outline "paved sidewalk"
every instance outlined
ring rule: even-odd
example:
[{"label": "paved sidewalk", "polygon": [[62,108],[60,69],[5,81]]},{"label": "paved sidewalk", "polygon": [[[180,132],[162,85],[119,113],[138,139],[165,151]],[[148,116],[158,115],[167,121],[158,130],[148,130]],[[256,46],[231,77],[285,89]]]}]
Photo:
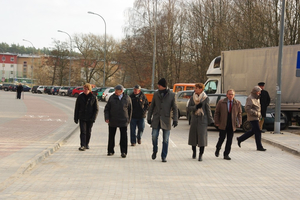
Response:
[{"label": "paved sidewalk", "polygon": [[0,91],[0,108],[1,112],[0,117],[0,128],[1,132],[0,137],[0,188],[5,187],[13,182],[28,170],[32,168],[38,163],[58,149],[64,142],[74,131],[78,127],[74,124],[72,115],[73,111],[69,108],[58,103],[50,102],[43,99],[41,95],[34,95],[29,93],[25,93],[25,98],[22,100],[15,99],[15,92],[10,92]]}]

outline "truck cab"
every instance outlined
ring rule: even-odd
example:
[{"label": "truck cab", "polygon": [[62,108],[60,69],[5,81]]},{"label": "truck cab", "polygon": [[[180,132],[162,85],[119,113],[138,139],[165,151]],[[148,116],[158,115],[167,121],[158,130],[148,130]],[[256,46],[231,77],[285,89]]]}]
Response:
[{"label": "truck cab", "polygon": [[221,56],[219,56],[212,60],[212,61],[210,64],[206,74],[208,78],[208,79],[205,83],[205,90],[206,94],[217,94],[221,93],[221,65],[220,67],[221,60]]}]

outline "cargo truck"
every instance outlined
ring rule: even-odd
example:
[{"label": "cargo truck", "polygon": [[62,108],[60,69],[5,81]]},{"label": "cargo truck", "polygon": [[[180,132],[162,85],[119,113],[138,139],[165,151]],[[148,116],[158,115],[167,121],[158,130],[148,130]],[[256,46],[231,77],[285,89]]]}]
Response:
[{"label": "cargo truck", "polygon": [[[206,74],[208,79],[205,83],[205,90],[207,94],[217,94],[226,93],[228,89],[234,89],[237,94],[249,95],[253,87],[257,85],[260,82],[266,82],[265,89],[268,91],[271,98],[271,107],[275,107],[277,91],[277,79],[278,55],[279,47],[267,47],[269,48],[248,49],[242,50],[222,51],[221,55],[212,60]],[[300,77],[296,77],[297,57],[298,52],[300,52],[300,45],[283,46],[281,85],[281,112],[287,116],[289,124],[294,120],[300,125],[299,119],[300,107]]]}]

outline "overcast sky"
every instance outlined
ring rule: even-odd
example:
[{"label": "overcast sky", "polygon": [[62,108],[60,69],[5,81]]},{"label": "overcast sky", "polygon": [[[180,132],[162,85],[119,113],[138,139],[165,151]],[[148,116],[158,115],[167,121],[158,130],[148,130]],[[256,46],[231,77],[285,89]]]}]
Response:
[{"label": "overcast sky", "polygon": [[107,28],[107,35],[111,35],[116,39],[120,39],[124,37],[123,29],[126,23],[126,10],[133,7],[134,0],[0,0],[0,20],[2,25],[0,29],[0,43],[4,42],[10,45],[13,44],[17,44],[27,47],[32,45],[28,42],[22,40],[25,39],[31,41],[36,48],[50,47],[54,47],[52,38],[63,41],[69,41],[69,38],[67,34],[57,32],[58,29],[66,32],[72,36],[79,33],[92,33],[98,35],[104,35],[105,31],[104,23],[101,17],[86,13],[89,11],[100,14],[105,19]]}]

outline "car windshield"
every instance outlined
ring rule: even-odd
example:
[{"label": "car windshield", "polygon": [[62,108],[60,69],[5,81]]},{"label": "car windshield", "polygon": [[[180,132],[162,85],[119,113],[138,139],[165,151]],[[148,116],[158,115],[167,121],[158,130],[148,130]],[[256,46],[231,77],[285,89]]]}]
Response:
[{"label": "car windshield", "polygon": [[236,99],[240,101],[242,106],[245,106],[246,102],[247,96],[237,96],[239,95],[235,96],[235,100]]}]

